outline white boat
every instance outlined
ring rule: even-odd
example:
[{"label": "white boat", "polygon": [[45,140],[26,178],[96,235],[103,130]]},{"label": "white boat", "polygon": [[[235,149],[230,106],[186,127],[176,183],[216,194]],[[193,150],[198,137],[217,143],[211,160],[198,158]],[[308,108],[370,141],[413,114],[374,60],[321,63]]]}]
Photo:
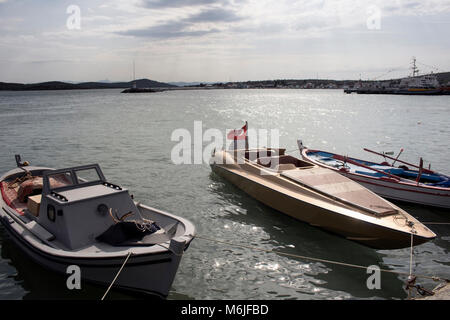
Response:
[{"label": "white boat", "polygon": [[68,266],[75,265],[80,268],[81,279],[107,286],[111,284],[123,265],[122,270],[114,283],[114,287],[132,291],[154,294],[161,297],[167,297],[176,274],[183,253],[195,236],[195,226],[189,221],[181,217],[135,202],[126,189],[107,181],[98,164],[56,170],[44,167],[32,167],[20,162],[20,157],[16,156],[18,167],[4,174],[0,179],[1,195],[0,202],[0,220],[13,240],[25,253],[30,259],[55,272],[66,274]]},{"label": "white boat", "polygon": [[403,165],[395,166],[386,162],[381,163],[377,163],[344,156],[325,151],[309,149],[305,147],[300,142],[299,146],[302,158],[322,167],[336,171],[345,176],[357,182],[381,196],[389,199],[435,207],[446,208],[450,208],[450,177],[418,166],[417,170],[410,168],[415,165],[390,157],[385,154],[383,156],[391,159],[395,162],[400,162],[404,163]]}]

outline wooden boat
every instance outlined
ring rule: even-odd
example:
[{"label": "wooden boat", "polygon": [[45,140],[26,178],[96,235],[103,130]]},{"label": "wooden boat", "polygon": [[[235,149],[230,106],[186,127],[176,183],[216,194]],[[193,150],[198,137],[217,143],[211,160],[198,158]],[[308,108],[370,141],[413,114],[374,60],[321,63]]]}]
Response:
[{"label": "wooden boat", "polygon": [[[300,141],[299,146],[302,158],[319,166],[336,171],[349,178],[361,184],[381,196],[390,199],[435,207],[450,208],[450,177],[446,175],[437,173],[428,169],[423,168],[423,161],[418,166],[402,161],[397,158],[390,157],[386,154],[381,154],[368,149],[364,150],[381,155],[386,158],[403,164],[395,166],[386,162],[378,163],[344,156],[329,152],[304,148]],[[410,167],[417,167],[416,171]]]},{"label": "wooden boat", "polygon": [[214,150],[210,163],[212,170],[254,198],[268,206],[297,219],[363,244],[370,247],[381,249],[392,249],[410,247],[412,235],[414,246],[433,239],[436,235],[425,226],[406,212],[357,183],[332,170],[321,167],[311,162],[298,159],[285,153],[285,149],[264,148],[260,149]]},{"label": "wooden boat", "polygon": [[0,179],[1,196],[0,201],[0,220],[15,243],[32,260],[53,271],[65,274],[68,266],[75,265],[80,268],[81,279],[107,286],[111,284],[120,268],[124,266],[113,287],[127,290],[153,294],[163,297],[167,296],[175,276],[183,253],[195,236],[195,226],[186,219],[135,202],[126,189],[107,181],[97,164],[56,170],[43,167],[32,167],[20,162],[20,156],[15,156],[18,167],[4,174]]}]

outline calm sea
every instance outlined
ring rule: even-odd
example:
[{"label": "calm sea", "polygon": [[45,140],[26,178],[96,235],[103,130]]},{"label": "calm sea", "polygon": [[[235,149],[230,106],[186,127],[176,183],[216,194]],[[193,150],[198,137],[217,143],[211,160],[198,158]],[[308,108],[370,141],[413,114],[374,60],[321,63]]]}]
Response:
[{"label": "calm sea", "polygon": [[[105,90],[18,92],[0,92],[0,173],[15,167],[14,154],[20,154],[32,164],[58,168],[99,162],[109,181],[125,186],[142,202],[190,219],[196,226],[199,234],[225,241],[366,266],[373,265],[409,273],[409,249],[393,250],[373,250],[289,218],[259,203],[212,173],[207,164],[189,165],[174,165],[171,160],[171,150],[178,143],[171,140],[171,132],[182,127],[193,133],[195,121],[202,121],[203,130],[214,128],[222,130],[241,127],[245,119],[253,129],[279,129],[280,144],[297,156],[296,141],[300,137],[307,146],[375,160],[380,160],[363,151],[363,147],[383,151],[398,151],[405,148],[401,158],[417,164],[420,156],[435,169],[449,174],[450,96],[422,97],[378,95],[346,95],[340,90],[220,90],[174,91],[151,94],[121,94],[119,90]],[[366,285],[368,275],[365,271],[217,244],[195,239],[183,258],[168,299],[401,299],[406,297],[404,277],[388,273],[381,275],[381,290],[369,290]],[[0,299],[78,298],[99,299],[106,289],[83,283],[80,291],[73,292],[66,289],[65,277],[53,274],[27,259],[12,242],[5,230],[0,225]],[[434,275],[450,278],[450,227],[443,225],[430,226],[438,235],[436,240],[414,248],[414,273]],[[449,211],[399,204],[421,221],[450,222]],[[134,298],[114,291],[109,298]],[[422,285],[432,289],[437,283],[420,279]]]}]

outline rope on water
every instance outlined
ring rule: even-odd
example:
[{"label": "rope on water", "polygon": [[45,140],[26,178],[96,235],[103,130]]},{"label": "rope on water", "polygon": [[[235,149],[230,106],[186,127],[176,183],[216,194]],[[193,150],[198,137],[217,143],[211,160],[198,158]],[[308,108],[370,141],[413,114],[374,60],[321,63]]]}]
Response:
[{"label": "rope on water", "polygon": [[[367,270],[367,266],[353,264],[336,261],[305,256],[283,252],[275,250],[264,249],[252,246],[237,244],[221,240],[212,239],[207,237],[202,236],[197,234],[196,238],[204,240],[228,245],[230,246],[244,248],[252,250],[264,252],[271,253],[292,257],[325,263],[344,266],[355,268],[363,269]],[[420,275],[416,275],[416,277],[420,277],[425,279],[429,279],[435,281],[441,281],[450,282],[450,279],[434,276]],[[410,275],[410,273],[380,268],[380,271],[399,275],[408,276]]]},{"label": "rope on water", "polygon": [[104,299],[108,293],[118,277],[123,269],[128,260],[132,254],[132,252],[130,251],[127,256],[121,267],[114,278],[107,290],[101,299],[101,300],[105,300]]}]

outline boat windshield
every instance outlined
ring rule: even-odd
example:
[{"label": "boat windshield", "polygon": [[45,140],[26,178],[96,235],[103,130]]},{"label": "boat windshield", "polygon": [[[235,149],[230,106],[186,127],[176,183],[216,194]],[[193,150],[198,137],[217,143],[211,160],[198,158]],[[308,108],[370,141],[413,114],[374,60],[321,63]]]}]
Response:
[{"label": "boat windshield", "polygon": [[91,185],[99,183],[102,183],[106,181],[101,170],[98,165],[89,165],[87,166],[83,166],[64,169],[51,171],[44,174],[44,189],[47,191],[63,188],[69,188],[74,187],[78,185]]},{"label": "boat windshield", "polygon": [[92,182],[96,181],[100,181],[102,180],[97,171],[95,167],[83,169],[78,170],[74,170],[76,176],[78,181],[78,183]]},{"label": "boat windshield", "polygon": [[49,174],[48,177],[49,186],[51,190],[54,189],[61,187],[70,186],[74,184],[73,181],[72,175],[70,171],[66,171],[68,172],[61,172],[53,174]]}]

